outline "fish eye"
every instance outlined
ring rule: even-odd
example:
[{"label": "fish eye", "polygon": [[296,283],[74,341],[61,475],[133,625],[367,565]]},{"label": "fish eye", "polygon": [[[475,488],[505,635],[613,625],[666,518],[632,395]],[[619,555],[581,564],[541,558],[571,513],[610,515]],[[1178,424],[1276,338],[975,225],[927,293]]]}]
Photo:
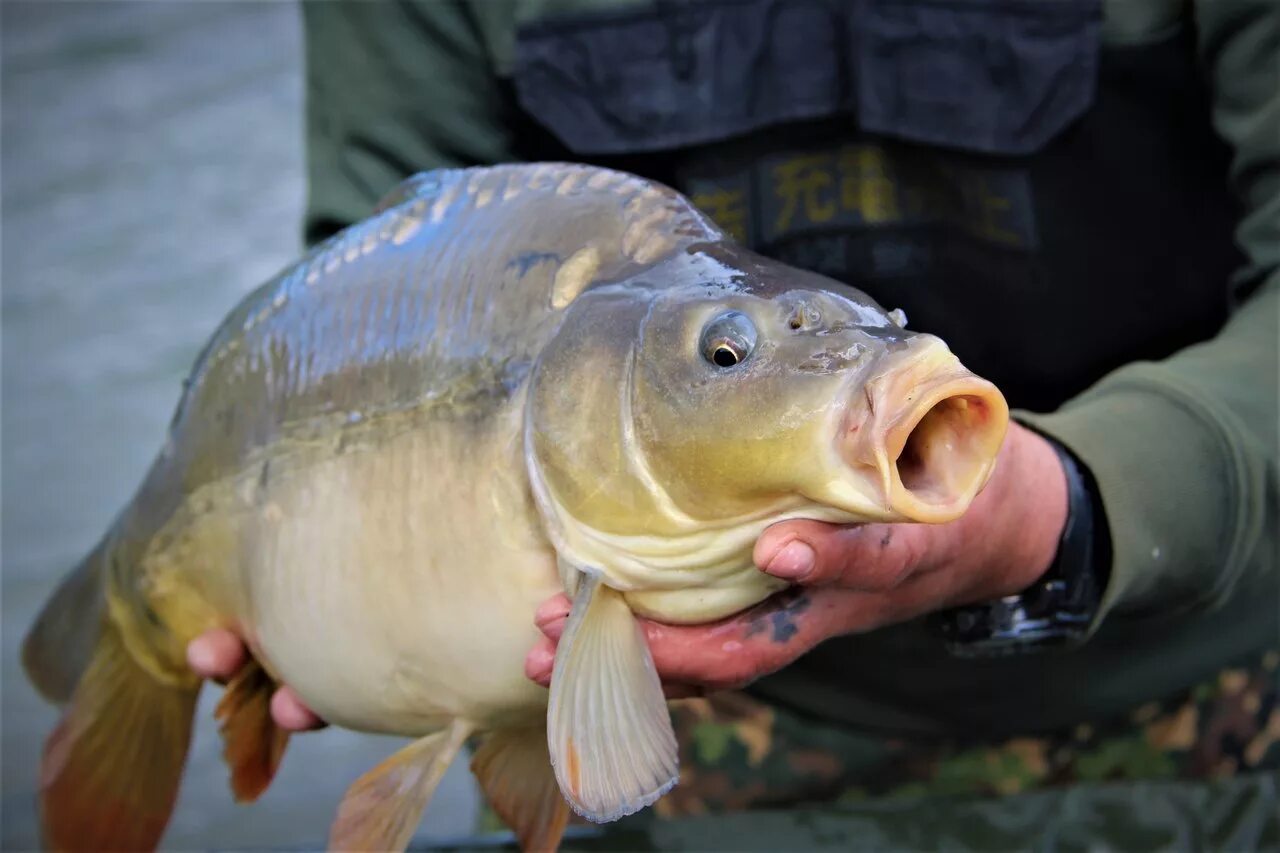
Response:
[{"label": "fish eye", "polygon": [[702,333],[701,342],[701,351],[705,360],[719,368],[730,368],[740,363],[750,356],[756,345],[757,335],[754,325],[748,317],[740,312],[732,311],[721,315],[709,322]]}]

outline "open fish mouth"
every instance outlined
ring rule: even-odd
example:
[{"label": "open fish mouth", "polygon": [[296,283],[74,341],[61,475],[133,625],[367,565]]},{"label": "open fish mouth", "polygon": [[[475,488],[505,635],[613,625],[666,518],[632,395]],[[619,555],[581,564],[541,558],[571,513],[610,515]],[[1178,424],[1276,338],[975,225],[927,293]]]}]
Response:
[{"label": "open fish mouth", "polygon": [[991,383],[969,372],[941,342],[930,341],[895,358],[888,368],[862,387],[861,399],[855,399],[846,414],[841,431],[841,454],[845,461],[874,479],[883,505],[895,519],[934,523],[951,521],[963,514],[992,474],[1008,425],[1008,406],[999,390]]}]

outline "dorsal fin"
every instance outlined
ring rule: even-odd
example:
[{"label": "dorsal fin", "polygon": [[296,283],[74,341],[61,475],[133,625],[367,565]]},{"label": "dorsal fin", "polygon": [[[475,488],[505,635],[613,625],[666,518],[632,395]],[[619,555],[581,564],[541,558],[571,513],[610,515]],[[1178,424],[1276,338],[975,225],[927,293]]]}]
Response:
[{"label": "dorsal fin", "polygon": [[[645,233],[665,217],[685,237],[716,239],[723,237],[722,230],[681,195],[662,184],[628,173],[606,168],[566,162],[540,162],[465,168],[445,168],[417,173],[405,179],[386,193],[375,208],[375,215],[412,201],[433,202],[448,194],[442,205],[446,209],[458,196],[483,206],[492,198],[509,199],[526,191],[543,192],[565,195],[581,192],[609,192],[626,201],[625,209],[633,227],[629,236],[627,252],[644,254]],[[666,207],[667,218],[657,212]]]}]

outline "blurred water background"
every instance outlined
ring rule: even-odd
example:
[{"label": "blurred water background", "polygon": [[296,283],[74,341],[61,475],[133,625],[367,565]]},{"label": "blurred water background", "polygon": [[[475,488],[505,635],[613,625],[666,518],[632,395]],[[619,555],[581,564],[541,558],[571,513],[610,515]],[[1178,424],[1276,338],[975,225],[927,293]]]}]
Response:
[{"label": "blurred water background", "polygon": [[[294,3],[197,0],[154,2],[61,2],[2,0],[0,4],[0,265],[2,361],[0,396],[2,527],[0,534],[3,658],[0,686],[0,845],[9,850],[36,847],[35,781],[41,744],[57,716],[27,685],[18,659],[21,637],[61,575],[92,546],[133,491],[158,448],[189,366],[208,335],[238,299],[298,255],[303,192],[301,27]],[[330,731],[292,738],[278,778],[256,806],[237,806],[231,799],[211,711],[221,691],[206,688],[179,803],[164,846],[169,849],[319,848],[345,786],[400,745],[398,740]],[[467,835],[478,817],[476,792],[463,759],[455,762],[427,812],[421,840]]]}]

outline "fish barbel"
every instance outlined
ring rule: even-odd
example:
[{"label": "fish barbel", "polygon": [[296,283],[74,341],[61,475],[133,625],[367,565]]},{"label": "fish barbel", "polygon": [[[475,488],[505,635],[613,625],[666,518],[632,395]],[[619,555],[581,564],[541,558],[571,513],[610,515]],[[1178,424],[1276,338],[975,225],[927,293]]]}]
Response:
[{"label": "fish barbel", "polygon": [[[336,235],[248,297],[226,318],[196,362],[159,455],[131,502],[46,606],[23,647],[27,673],[45,696],[67,707],[45,750],[41,797],[43,837],[53,848],[152,848],[159,842],[175,800],[201,681],[185,665],[185,646],[202,631],[225,626],[244,636],[254,659],[228,686],[218,708],[235,797],[251,801],[268,786],[288,739],[270,720],[269,696],[283,682],[331,724],[416,739],[352,784],[331,829],[330,845],[345,849],[402,849],[447,765],[470,736],[480,739],[472,767],[487,797],[526,848],[556,847],[570,810],[607,822],[655,802],[677,779],[676,745],[660,683],[634,615],[685,625],[714,621],[758,603],[784,586],[752,566],[753,542],[778,520],[946,522],[961,515],[989,477],[1007,425],[1008,409],[996,387],[966,371],[939,338],[914,332],[860,291],[745,251],[675,191],[621,172],[559,163],[425,172],[399,186],[370,218]],[[539,602],[563,590],[574,599],[547,691],[524,676],[522,661],[539,636],[532,619]]]}]

